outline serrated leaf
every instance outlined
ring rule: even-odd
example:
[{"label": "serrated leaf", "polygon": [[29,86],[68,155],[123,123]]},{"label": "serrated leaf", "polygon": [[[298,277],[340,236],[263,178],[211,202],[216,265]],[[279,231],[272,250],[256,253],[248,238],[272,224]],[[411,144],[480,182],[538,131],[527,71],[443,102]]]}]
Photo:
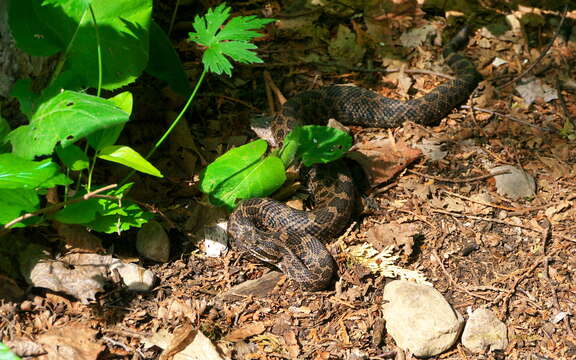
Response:
[{"label": "serrated leaf", "polygon": [[65,148],[58,146],[56,148],[56,152],[58,156],[64,165],[68,168],[73,171],[79,171],[88,168],[89,164],[89,160],[86,154],[78,146],[74,145],[70,145]]},{"label": "serrated leaf", "polygon": [[117,107],[109,101],[98,97],[71,91],[64,91],[40,105],[32,117],[29,125],[21,126],[11,132],[7,137],[12,144],[14,153],[26,159],[31,159],[38,156],[51,154],[58,143],[65,147],[98,130],[125,123],[129,118],[128,114]]},{"label": "serrated leaf", "polygon": [[104,148],[99,152],[98,157],[99,158],[121,164],[141,172],[158,177],[163,177],[161,172],[134,150],[128,146],[118,145],[112,145]]},{"label": "serrated leaf", "polygon": [[280,187],[286,180],[285,170],[281,159],[274,156],[269,156],[247,167],[240,172],[221,183],[210,194],[209,198],[211,203],[218,206],[224,206],[230,210],[234,208],[238,199],[245,199],[268,196]]},{"label": "serrated leaf", "polygon": [[207,70],[214,73],[231,75],[232,65],[226,56],[230,57],[234,60],[243,63],[263,62],[252,50],[257,47],[249,42],[249,41],[260,34],[253,30],[260,28],[275,19],[260,19],[254,16],[239,16],[232,19],[224,25],[230,13],[230,8],[223,3],[214,9],[209,9],[206,15],[203,17],[196,16],[193,25],[195,32],[189,33],[189,40],[196,42],[207,47],[202,58],[202,62]]},{"label": "serrated leaf", "polygon": [[71,183],[70,179],[60,172],[59,166],[48,159],[41,161],[34,161],[23,159],[10,153],[0,154],[0,188],[5,189],[21,189],[50,188],[59,185],[66,185]]},{"label": "serrated leaf", "polygon": [[267,150],[269,144],[264,140],[260,139],[230,150],[216,159],[204,169],[200,176],[200,182],[199,187],[201,191],[208,194],[215,190],[217,186],[227,179],[232,177],[240,172],[244,169],[260,160]]},{"label": "serrated leaf", "polygon": [[[4,225],[24,214],[33,212],[39,209],[40,200],[35,190],[19,188],[19,189],[0,189],[0,224]],[[17,223],[11,227],[23,227],[27,224],[35,222],[38,218],[30,218],[23,222]]]},{"label": "serrated leaf", "polygon": [[[128,183],[117,189],[112,189],[103,193],[105,195],[121,198],[121,201],[108,198],[98,198],[72,204],[56,213],[53,218],[63,223],[74,224],[81,224],[95,231],[110,233],[127,230],[133,227],[140,227],[154,217],[152,214],[143,210],[136,204],[123,198],[134,183]],[[83,196],[86,191],[82,191],[76,196]]]}]

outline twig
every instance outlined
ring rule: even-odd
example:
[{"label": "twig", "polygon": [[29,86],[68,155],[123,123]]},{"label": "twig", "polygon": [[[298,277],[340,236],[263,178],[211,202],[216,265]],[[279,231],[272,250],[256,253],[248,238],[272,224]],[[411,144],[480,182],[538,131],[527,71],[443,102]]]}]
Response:
[{"label": "twig", "polygon": [[19,222],[25,220],[29,218],[54,211],[68,205],[88,200],[89,199],[100,193],[111,189],[117,187],[117,184],[112,184],[88,193],[79,198],[68,201],[58,203],[42,209],[38,210],[34,212],[25,214],[15,219],[4,225],[4,228],[7,229]]},{"label": "twig", "polygon": [[[506,114],[501,113],[488,109],[476,107],[472,108],[477,111],[488,113],[494,115],[526,125],[537,129],[541,131],[552,132],[556,134],[557,130],[549,128],[544,127],[540,127],[536,125],[532,124],[528,122]],[[467,105],[462,105],[461,108],[466,109],[470,109],[471,107]]]},{"label": "twig", "polygon": [[541,52],[538,58],[527,68],[521,73],[517,76],[503,85],[499,86],[500,89],[504,88],[514,83],[523,77],[533,69],[548,53],[559,34],[567,14],[567,5],[565,5],[562,14],[561,20],[556,29],[555,33],[553,37],[547,45],[545,49]]},{"label": "twig", "polygon": [[507,174],[510,172],[507,170],[498,171],[491,174],[470,178],[464,179],[454,179],[446,178],[425,174],[411,169],[407,169],[408,172],[424,177],[439,181],[445,182],[460,183],[465,183],[483,180],[500,175]]},{"label": "twig", "polygon": [[497,219],[492,218],[488,218],[471,215],[461,214],[443,210],[439,209],[429,209],[433,212],[444,214],[459,218],[467,218],[475,220],[483,221],[492,222],[508,226],[521,228],[527,230],[533,231],[537,233],[541,233],[542,231],[525,225],[512,223]]},{"label": "twig", "polygon": [[435,76],[443,78],[454,81],[455,77],[450,75],[429,70],[421,69],[391,69],[375,68],[369,69],[361,67],[354,67],[346,65],[333,62],[312,62],[312,64],[323,66],[333,66],[345,69],[351,71],[369,73],[393,73],[402,71],[406,73],[413,74],[423,74]]}]

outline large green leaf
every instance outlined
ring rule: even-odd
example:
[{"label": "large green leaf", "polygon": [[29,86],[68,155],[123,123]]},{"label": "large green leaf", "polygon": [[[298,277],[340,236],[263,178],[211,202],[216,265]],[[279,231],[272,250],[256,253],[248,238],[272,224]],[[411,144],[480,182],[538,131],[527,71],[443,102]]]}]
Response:
[{"label": "large green leaf", "polygon": [[0,189],[34,189],[39,187],[46,188],[50,188],[59,185],[66,185],[71,183],[70,179],[60,172],[59,166],[48,159],[41,161],[34,161],[23,159],[10,153],[0,154]]},{"label": "large green leaf", "polygon": [[249,166],[239,173],[231,177],[219,184],[214,191],[210,193],[210,201],[215,205],[224,206],[230,210],[234,208],[238,199],[245,199],[268,196],[280,187],[286,180],[285,170],[281,159],[274,156],[269,156],[258,162]]},{"label": "large green leaf", "polygon": [[98,155],[99,158],[121,164],[141,172],[159,177],[163,177],[161,172],[134,150],[127,146],[117,145],[113,145],[103,148]]},{"label": "large green leaf", "polygon": [[[39,199],[37,194],[34,190],[28,189],[0,189],[0,224],[5,224],[24,214],[36,211],[39,207]],[[23,223],[19,223],[13,226],[16,227],[22,227],[26,225]],[[34,222],[34,219],[27,219],[26,223]]]},{"label": "large green leaf", "polygon": [[[88,142],[93,149],[100,150],[110,145],[114,145],[123,129],[125,124],[121,124],[116,126],[110,127],[94,132],[87,137]],[[129,115],[132,113],[133,103],[133,97],[131,93],[126,91],[108,99],[112,103],[124,111]]]},{"label": "large green leaf", "polygon": [[220,156],[203,171],[200,178],[200,190],[205,193],[211,193],[220,184],[227,179],[233,176],[260,160],[267,150],[268,145],[265,140],[257,140],[233,149]]},{"label": "large green leaf", "polygon": [[91,17],[86,6],[91,3],[96,18],[102,48],[103,70],[103,88],[112,90],[132,82],[142,73],[148,61],[149,28],[151,20],[152,0],[94,0],[90,2],[83,0],[53,1],[26,0],[10,1],[9,16],[9,24],[18,46],[32,55],[47,56],[63,51],[69,47],[69,51],[64,70],[69,70],[88,87],[96,87],[98,80],[97,50],[96,34]]},{"label": "large green leaf", "polygon": [[298,144],[298,148],[296,156],[301,158],[302,162],[305,166],[309,166],[319,163],[327,163],[335,160],[341,157],[348,151],[352,144],[352,137],[348,134],[341,130],[330,127],[314,125],[306,125],[295,129],[288,134],[285,139],[285,148],[290,148],[290,144],[294,143]]},{"label": "large green leaf", "polygon": [[127,122],[129,118],[128,114],[114,105],[110,101],[97,97],[81,93],[69,91],[64,91],[39,106],[37,110],[32,117],[30,125],[22,126],[14,130],[7,136],[13,147],[13,152],[21,157],[31,159],[37,156],[51,154],[58,143],[65,147],[98,130],[107,128]]}]

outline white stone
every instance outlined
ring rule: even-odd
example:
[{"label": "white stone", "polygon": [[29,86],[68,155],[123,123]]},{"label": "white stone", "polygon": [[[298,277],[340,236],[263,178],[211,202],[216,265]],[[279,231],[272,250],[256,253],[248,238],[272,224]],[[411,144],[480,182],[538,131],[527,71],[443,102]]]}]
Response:
[{"label": "white stone", "polygon": [[483,308],[479,308],[470,315],[463,332],[462,339],[462,343],[465,347],[474,352],[480,353],[488,350],[492,351],[497,350],[503,350],[508,346],[507,332],[507,328],[505,324],[497,318],[493,312],[488,309]]},{"label": "white stone", "polygon": [[135,264],[131,263],[126,264],[119,260],[115,260],[110,266],[110,270],[117,270],[124,283],[129,290],[136,291],[149,291],[152,287],[154,283],[155,277],[154,273],[150,270],[145,269]]},{"label": "white stone", "polygon": [[404,350],[408,350],[418,357],[428,357],[437,355],[452,347],[458,338],[463,324],[463,319],[450,305],[438,291],[431,286],[418,284],[404,280],[395,280],[386,285],[383,296],[383,317],[386,321],[387,332],[393,337],[397,345]]}]

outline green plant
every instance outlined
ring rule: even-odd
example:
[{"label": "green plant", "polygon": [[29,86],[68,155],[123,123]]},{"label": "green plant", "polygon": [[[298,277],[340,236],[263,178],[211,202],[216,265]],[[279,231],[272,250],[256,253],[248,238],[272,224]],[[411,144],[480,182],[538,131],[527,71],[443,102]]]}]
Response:
[{"label": "green plant", "polygon": [[20,358],[12,353],[8,347],[9,346],[7,346],[1,342],[0,343],[0,360],[20,360]]},{"label": "green plant", "polygon": [[[31,54],[45,56],[59,53],[59,60],[49,85],[39,93],[32,92],[30,81],[23,80],[16,83],[11,93],[20,101],[22,111],[29,117],[29,125],[23,125],[11,131],[7,123],[0,118],[0,143],[11,145],[10,159],[0,159],[0,174],[6,179],[15,179],[8,188],[0,182],[0,192],[10,192],[10,196],[0,199],[0,222],[6,227],[21,226],[40,221],[47,214],[61,222],[85,225],[93,229],[106,232],[119,231],[145,223],[151,216],[131,202],[122,199],[132,185],[127,182],[132,173],[122,181],[120,189],[111,186],[94,189],[92,178],[96,159],[112,161],[155,176],[163,176],[147,160],[165,140],[188,108],[208,72],[231,75],[232,65],[226,57],[242,63],[263,62],[252,50],[257,47],[249,42],[258,34],[255,30],[272,21],[251,16],[240,16],[227,21],[230,15],[230,8],[224,4],[209,10],[204,17],[196,16],[193,25],[195,31],[190,34],[190,39],[207,48],[203,57],[204,69],[192,91],[182,82],[185,76],[180,63],[165,34],[151,20],[151,0],[120,0],[113,2],[102,0],[46,0],[41,3],[33,0],[10,3],[10,25],[18,45]],[[126,91],[107,100],[100,97],[101,89],[113,90],[135,80],[144,70],[166,81],[176,90],[191,96],[177,118],[144,158],[127,146],[117,145],[116,142],[132,110],[132,95]],[[50,187],[65,186],[65,202],[40,209],[40,198]],[[76,175],[75,195],[70,197],[71,175]],[[28,168],[8,166],[19,161],[29,161]],[[96,88],[96,96],[77,91],[85,88]],[[56,158],[64,165],[66,174],[60,173]],[[45,179],[44,169],[49,167],[51,178]],[[85,184],[80,183],[82,173],[86,173]],[[34,159],[44,156],[51,158],[40,161]],[[6,153],[9,147],[5,146],[1,149]]]},{"label": "green plant", "polygon": [[[161,177],[161,172],[129,146],[115,144],[132,111],[132,95],[126,91],[107,99],[100,97],[101,90],[112,90],[132,82],[145,70],[165,80],[178,91],[188,94],[189,90],[182,67],[167,38],[151,20],[152,0],[120,0],[113,2],[102,0],[46,0],[42,2],[31,0],[10,2],[9,13],[10,27],[18,46],[32,55],[45,56],[58,54],[58,62],[47,87],[35,93],[30,80],[20,80],[13,86],[11,94],[19,100],[22,112],[28,117],[29,123],[11,130],[6,120],[0,118],[0,197],[0,223],[8,227],[19,227],[42,221],[46,214],[62,222],[82,224],[98,231],[110,232],[123,230],[146,223],[152,216],[124,198],[131,185],[98,187],[92,184],[92,177],[97,159],[114,162],[148,174]],[[41,199],[49,189],[58,186],[63,186],[65,199],[62,203],[43,208]],[[96,88],[96,96],[82,92],[86,88]],[[160,56],[148,49],[153,49],[164,52]],[[62,173],[60,164],[66,169]]]},{"label": "green plant", "polygon": [[244,199],[267,196],[282,186],[286,179],[285,171],[294,161],[301,161],[306,167],[318,163],[326,163],[338,159],[347,152],[352,143],[352,138],[343,131],[325,126],[308,125],[296,128],[289,133],[284,140],[282,149],[278,149],[267,155],[268,146],[265,140],[257,140],[229,151],[219,157],[206,168],[201,175],[200,184],[200,190],[207,194],[211,203],[232,210],[236,205],[238,199]]}]

